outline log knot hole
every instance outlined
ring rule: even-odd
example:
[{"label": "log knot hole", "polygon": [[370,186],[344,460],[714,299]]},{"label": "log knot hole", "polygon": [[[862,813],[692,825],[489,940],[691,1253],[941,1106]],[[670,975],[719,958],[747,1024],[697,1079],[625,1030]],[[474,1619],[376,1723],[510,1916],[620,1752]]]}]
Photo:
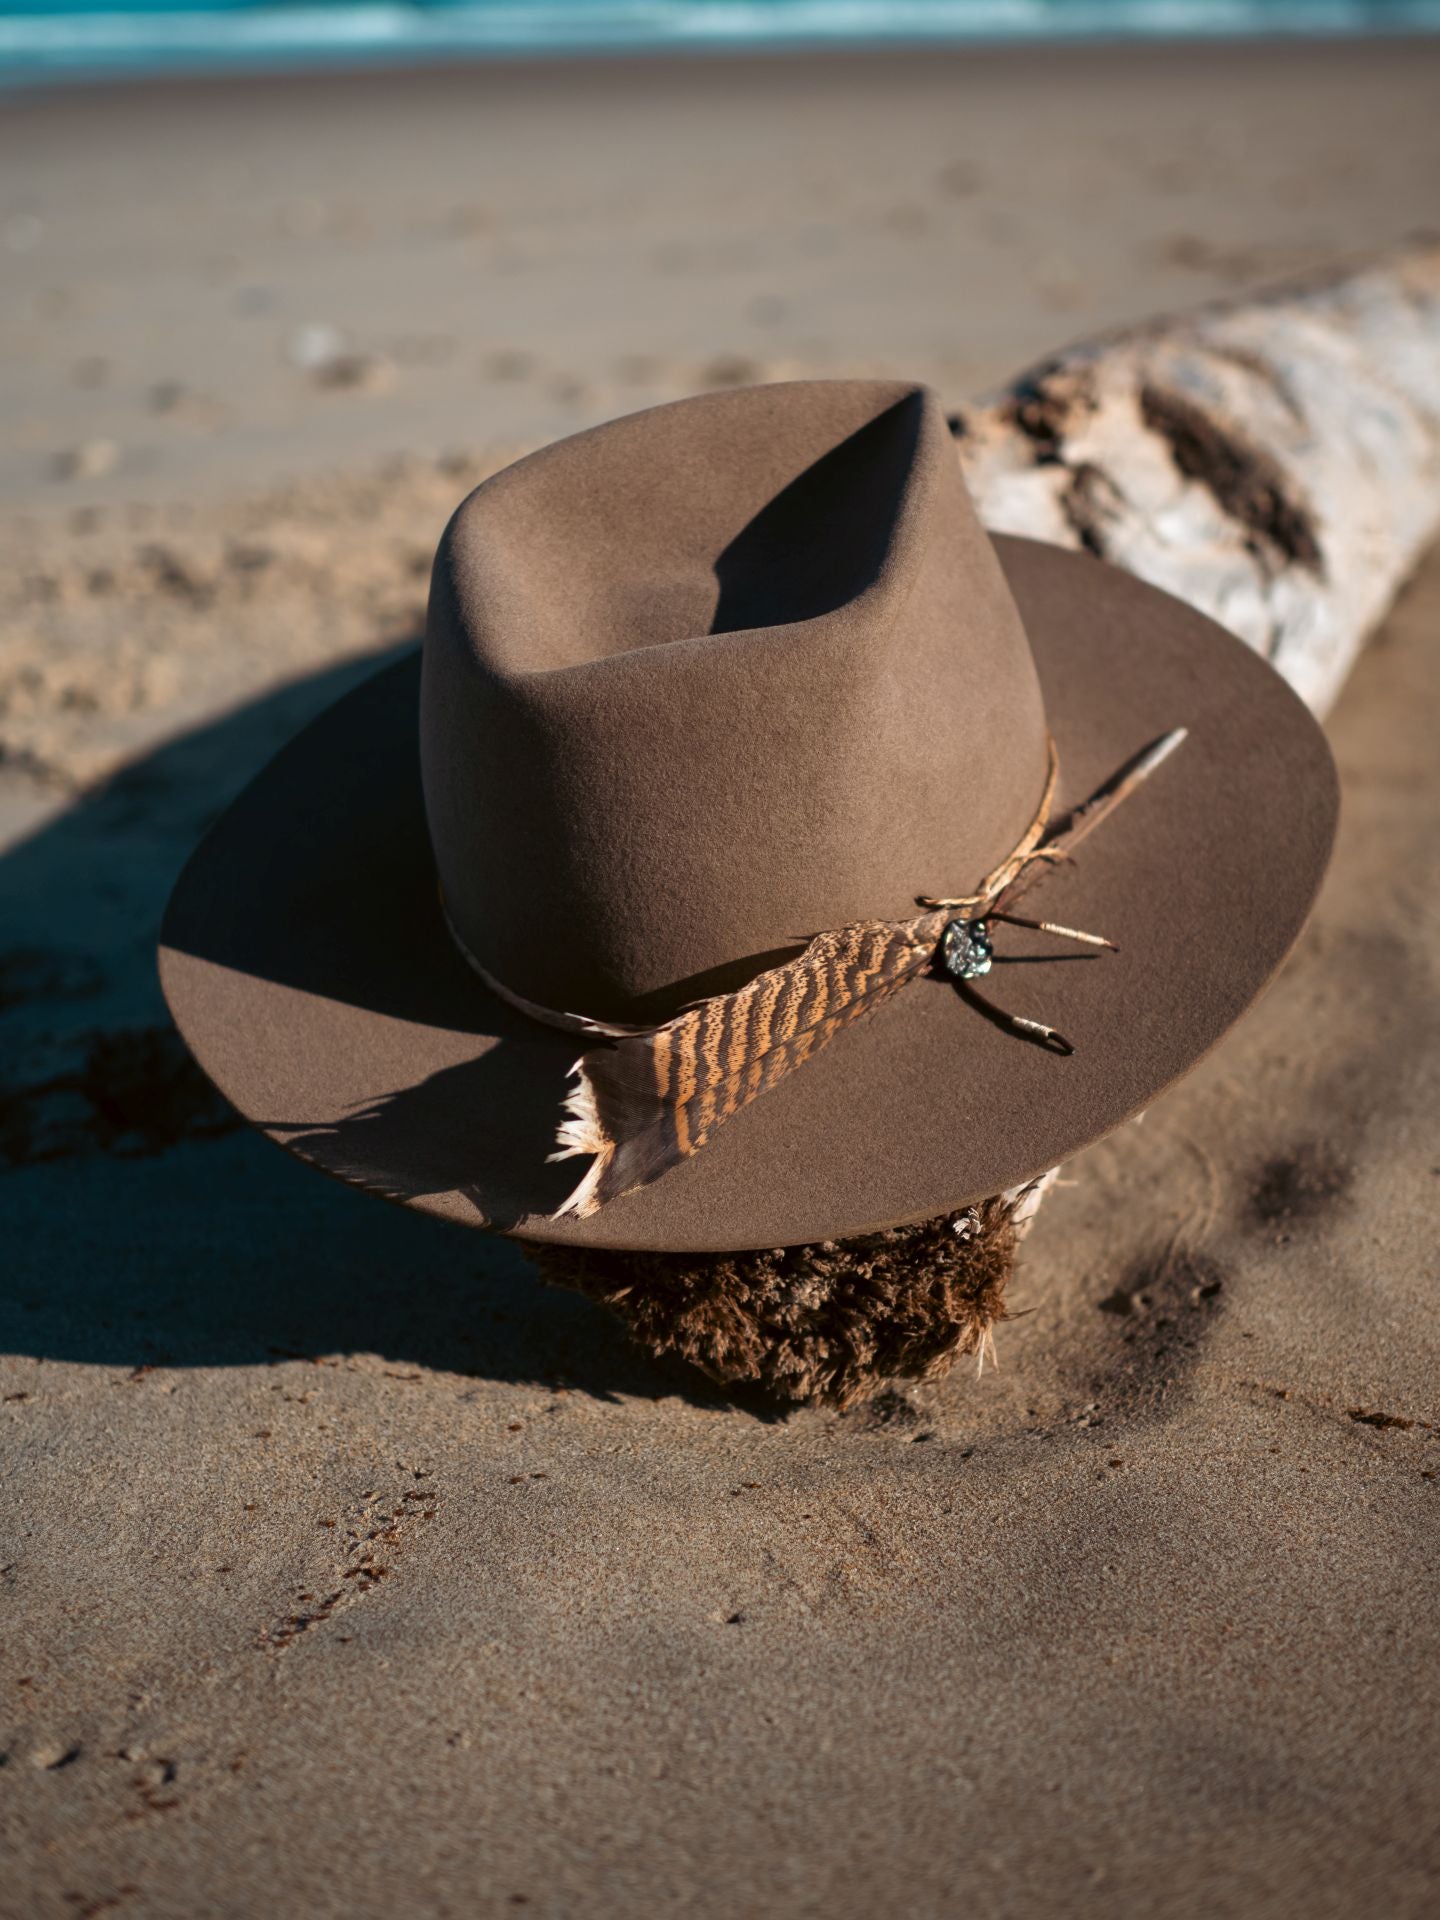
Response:
[{"label": "log knot hole", "polygon": [[1093,384],[1086,369],[1046,366],[1038,368],[1014,385],[1005,408],[1010,422],[1028,443],[1036,466],[1065,465],[1064,444],[1074,416],[1094,411]]},{"label": "log knot hole", "polygon": [[1312,512],[1296,495],[1292,484],[1275,458],[1252,446],[1192,402],[1154,385],[1145,385],[1140,394],[1140,412],[1145,427],[1165,441],[1178,471],[1206,487],[1222,510],[1254,539],[1263,542],[1289,561],[1323,578],[1324,561]]}]

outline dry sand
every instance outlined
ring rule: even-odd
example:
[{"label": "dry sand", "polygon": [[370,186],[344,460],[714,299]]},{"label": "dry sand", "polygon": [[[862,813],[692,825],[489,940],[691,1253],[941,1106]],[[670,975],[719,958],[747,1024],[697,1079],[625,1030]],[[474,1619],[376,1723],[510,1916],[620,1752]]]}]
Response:
[{"label": "dry sand", "polygon": [[8,1842],[0,1905],[18,1915],[928,1914],[1417,1915],[1435,1911],[1440,1854],[1436,1256],[1436,562],[1423,571],[1358,669],[1331,723],[1347,801],[1341,847],[1312,932],[1260,1010],[1150,1118],[1072,1164],[1029,1243],[997,1372],[888,1396],[867,1411],[767,1422],[637,1358],[598,1312],[534,1284],[515,1250],[336,1189],[233,1127],[169,1037],[152,977],[153,928],[173,871],[213,810],[296,724],[417,629],[429,552],[448,508],[504,449],[702,383],[789,370],[919,372],[959,399],[1066,336],[1397,236],[1431,214],[1440,173],[1439,46],[536,69],[11,100],[0,129],[0,797],[8,849],[0,868],[3,1198],[0,1807]]}]

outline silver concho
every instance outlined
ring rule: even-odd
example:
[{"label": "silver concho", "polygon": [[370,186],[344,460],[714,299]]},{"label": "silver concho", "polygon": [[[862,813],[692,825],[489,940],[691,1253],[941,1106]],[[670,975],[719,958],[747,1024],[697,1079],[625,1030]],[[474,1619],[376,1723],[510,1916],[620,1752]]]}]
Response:
[{"label": "silver concho", "polygon": [[991,969],[993,954],[986,922],[982,919],[969,921],[955,917],[946,924],[941,938],[940,957],[945,971],[955,980],[969,980],[985,975]]}]

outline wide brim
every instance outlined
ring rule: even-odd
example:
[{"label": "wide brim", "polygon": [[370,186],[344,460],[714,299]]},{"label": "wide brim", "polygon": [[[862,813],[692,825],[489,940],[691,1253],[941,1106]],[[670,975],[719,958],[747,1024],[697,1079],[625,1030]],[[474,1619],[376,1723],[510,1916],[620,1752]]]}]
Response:
[{"label": "wide brim", "polygon": [[[1283,680],[1249,648],[1183,603],[1085,555],[998,535],[994,542],[1030,639],[1059,756],[1061,806],[1074,805],[1139,749],[1180,725],[1186,743],[1086,842],[1073,864],[1046,874],[1027,898],[1025,912],[1104,933],[1121,951],[1097,956],[1047,937],[999,927],[986,994],[1007,1009],[1061,1028],[1076,1048],[1069,1058],[1014,1037],[939,979],[918,980],[735,1117],[699,1155],[587,1219],[551,1220],[585,1163],[548,1163],[579,1042],[517,1014],[487,991],[456,950],[442,921],[422,802],[417,745],[418,653],[382,671],[312,723],[272,761],[211,830],[180,877],[162,927],[161,979],[176,1022],[203,1069],[247,1121],[321,1171],[425,1212],[539,1241],[674,1251],[728,1251],[840,1239],[929,1217],[1021,1184],[1114,1129],[1198,1063],[1264,988],[1300,934],[1329,857],[1338,806],[1334,766],[1318,725]],[[978,876],[915,872],[915,892],[964,889]]]}]

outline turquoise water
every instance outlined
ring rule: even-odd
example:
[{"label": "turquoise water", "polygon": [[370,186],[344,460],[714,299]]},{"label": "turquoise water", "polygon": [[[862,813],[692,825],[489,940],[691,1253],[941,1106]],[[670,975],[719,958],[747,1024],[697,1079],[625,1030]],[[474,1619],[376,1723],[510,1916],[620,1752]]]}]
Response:
[{"label": "turquoise water", "polygon": [[462,0],[183,0],[0,0],[0,83],[175,69],[198,70],[413,59],[452,54],[483,56],[605,51],[747,49],[1121,37],[1150,39],[1290,34],[1327,35],[1440,30],[1440,0]]}]

